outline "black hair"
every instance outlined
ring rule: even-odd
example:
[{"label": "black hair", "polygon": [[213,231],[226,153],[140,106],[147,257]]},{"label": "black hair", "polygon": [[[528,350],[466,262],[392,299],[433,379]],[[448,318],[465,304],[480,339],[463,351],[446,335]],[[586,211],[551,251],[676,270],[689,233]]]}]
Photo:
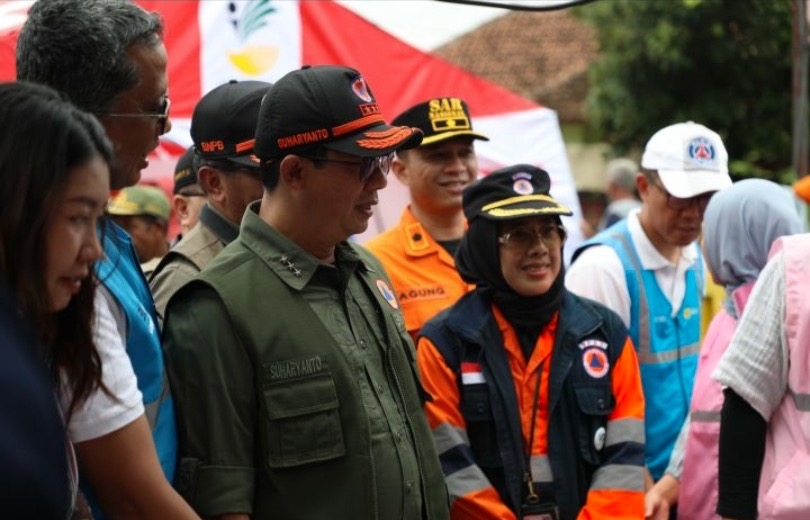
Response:
[{"label": "black hair", "polygon": [[133,45],[153,46],[160,44],[163,26],[158,13],[150,13],[128,0],[39,0],[32,7],[19,35],[16,54],[17,79],[49,85],[62,92],[78,107],[91,113],[102,115],[109,112],[117,97],[137,84],[139,75],[127,53]]},{"label": "black hair", "polygon": [[112,148],[101,125],[95,117],[78,109],[49,87],[25,82],[0,83],[0,128],[14,128],[0,139],[0,203],[3,207],[0,219],[0,276],[13,291],[20,311],[36,325],[55,386],[59,389],[61,380],[66,380],[70,398],[69,413],[101,384],[101,362],[93,342],[92,328],[94,295],[97,281],[93,274],[82,281],[79,291],[64,310],[53,313],[45,276],[47,261],[47,231],[59,200],[74,169],[99,156],[108,164],[112,158]]}]

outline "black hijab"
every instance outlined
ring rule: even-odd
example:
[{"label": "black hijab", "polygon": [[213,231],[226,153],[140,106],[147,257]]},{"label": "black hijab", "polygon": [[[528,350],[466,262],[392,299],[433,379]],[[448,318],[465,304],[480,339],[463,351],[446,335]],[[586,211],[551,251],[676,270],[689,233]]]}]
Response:
[{"label": "black hijab", "polygon": [[[561,264],[559,273],[547,292],[537,296],[523,296],[514,291],[503,277],[500,263],[497,221],[481,218],[475,218],[470,221],[469,226],[456,255],[456,266],[461,276],[466,282],[475,284],[478,292],[499,308],[507,320],[515,328],[525,359],[529,358],[540,334],[560,307],[564,289],[564,268]],[[560,256],[562,260],[562,250]]]}]

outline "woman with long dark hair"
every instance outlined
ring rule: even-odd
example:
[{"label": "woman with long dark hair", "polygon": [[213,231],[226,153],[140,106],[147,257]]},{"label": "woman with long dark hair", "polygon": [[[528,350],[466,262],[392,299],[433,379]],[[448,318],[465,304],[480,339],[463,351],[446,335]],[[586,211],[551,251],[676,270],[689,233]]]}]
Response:
[{"label": "woman with long dark hair", "polygon": [[[0,280],[14,300],[21,320],[29,321],[38,335],[39,355],[47,368],[67,428],[66,449],[70,463],[72,496],[75,502],[78,480],[73,445],[84,474],[93,485],[95,496],[106,514],[114,518],[198,518],[166,481],[155,450],[132,365],[121,344],[104,340],[118,335],[113,316],[100,304],[101,295],[93,264],[103,255],[99,237],[100,224],[109,195],[109,164],[112,157],[111,146],[97,118],[78,109],[49,87],[23,82],[0,84],[0,201]],[[75,504],[66,505],[65,518],[75,514]]]},{"label": "woman with long dark hair", "polygon": [[[109,188],[108,162],[111,156],[110,147],[98,122],[91,116],[75,108],[50,88],[21,82],[0,84],[0,125],[4,130],[0,145],[0,276],[14,298],[21,319],[29,322],[37,333],[43,359],[67,422],[76,407],[101,385],[101,361],[92,341],[92,325],[95,285],[92,266],[102,253],[95,228],[106,204]],[[66,443],[72,470],[73,498],[77,481],[71,445]]]},{"label": "woman with long dark hair", "polygon": [[54,383],[65,382],[63,390],[67,398],[66,416],[97,387],[100,381],[101,365],[92,340],[92,321],[95,284],[92,265],[102,254],[95,227],[106,205],[109,188],[108,162],[111,157],[110,146],[99,123],[91,116],[75,108],[49,87],[20,82],[0,85],[0,126],[5,130],[0,142],[0,202],[3,208],[0,219],[0,273],[14,294],[21,313],[35,324]]}]

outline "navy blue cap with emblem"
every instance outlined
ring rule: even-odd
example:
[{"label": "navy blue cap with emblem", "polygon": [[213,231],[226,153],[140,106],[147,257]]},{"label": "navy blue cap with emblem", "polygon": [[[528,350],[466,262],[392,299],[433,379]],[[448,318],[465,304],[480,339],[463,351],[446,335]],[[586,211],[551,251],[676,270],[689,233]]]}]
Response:
[{"label": "navy blue cap with emblem", "polygon": [[551,181],[547,172],[535,166],[526,164],[518,164],[494,171],[465,189],[463,193],[463,206],[465,215],[468,221],[481,217],[492,220],[506,220],[539,215],[573,215],[572,211],[555,200],[550,194]]}]

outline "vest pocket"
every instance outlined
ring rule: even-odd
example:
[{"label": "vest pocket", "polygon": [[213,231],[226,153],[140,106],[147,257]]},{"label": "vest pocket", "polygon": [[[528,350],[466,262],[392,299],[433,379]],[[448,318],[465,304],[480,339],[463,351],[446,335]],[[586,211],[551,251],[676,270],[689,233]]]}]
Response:
[{"label": "vest pocket", "polygon": [[613,410],[616,405],[610,388],[607,384],[591,385],[578,385],[574,389],[582,419],[579,426],[579,447],[582,457],[588,464],[595,465],[600,464],[601,453],[606,441],[606,429],[608,416]]},{"label": "vest pocket", "polygon": [[463,385],[461,405],[462,413],[467,425],[467,432],[471,449],[476,460],[476,464],[483,468],[500,467],[499,449],[496,432],[494,425],[494,416],[489,396],[489,392],[486,384]]},{"label": "vest pocket", "polygon": [[268,383],[264,387],[264,406],[267,417],[267,433],[264,442],[267,452],[267,463],[270,468],[292,467],[341,457],[346,453],[339,416],[339,404],[334,382],[330,374],[321,374],[311,376]]}]

